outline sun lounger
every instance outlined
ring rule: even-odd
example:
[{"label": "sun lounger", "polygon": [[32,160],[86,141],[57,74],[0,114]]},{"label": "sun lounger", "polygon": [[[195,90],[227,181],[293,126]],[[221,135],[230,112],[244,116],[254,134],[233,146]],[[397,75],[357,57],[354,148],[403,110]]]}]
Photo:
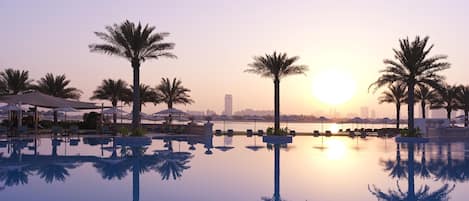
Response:
[{"label": "sun lounger", "polygon": [[362,138],[366,138],[367,134],[367,132],[363,131],[360,132],[360,137]]},{"label": "sun lounger", "polygon": [[355,131],[353,131],[349,130],[348,133],[349,137],[355,137]]},{"label": "sun lounger", "polygon": [[234,133],[233,129],[228,129],[226,134],[229,136],[233,136],[234,134]]},{"label": "sun lounger", "polygon": [[318,130],[314,130],[313,132],[313,136],[316,137],[318,137],[320,134]]},{"label": "sun lounger", "polygon": [[220,129],[216,129],[218,130],[215,130],[215,135],[217,136],[221,136],[222,135],[222,131]]},{"label": "sun lounger", "polygon": [[263,136],[264,134],[264,130],[260,130],[262,129],[258,130],[257,135],[259,136]]},{"label": "sun lounger", "polygon": [[326,130],[325,132],[325,136],[328,137],[332,136],[332,134],[330,130]]},{"label": "sun lounger", "polygon": [[252,129],[247,129],[246,132],[247,137],[251,137],[253,134],[253,133]]},{"label": "sun lounger", "polygon": [[296,131],[294,130],[290,130],[290,135],[295,136],[296,136]]}]

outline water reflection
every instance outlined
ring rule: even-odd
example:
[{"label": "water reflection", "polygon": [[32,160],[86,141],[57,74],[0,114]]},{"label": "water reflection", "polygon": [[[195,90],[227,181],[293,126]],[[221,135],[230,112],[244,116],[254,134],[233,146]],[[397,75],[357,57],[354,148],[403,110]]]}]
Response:
[{"label": "water reflection", "polygon": [[[449,194],[455,189],[455,184],[451,185],[447,183],[432,192],[430,186],[426,184],[421,185],[416,191],[415,186],[415,177],[420,176],[424,181],[433,179],[447,181],[464,181],[463,177],[461,177],[461,173],[467,170],[462,166],[455,165],[452,157],[451,144],[448,144],[447,158],[444,161],[441,151],[434,160],[432,158],[428,164],[426,157],[426,143],[396,143],[396,156],[395,160],[389,159],[380,162],[383,167],[385,172],[389,172],[389,178],[396,179],[396,184],[397,190],[389,189],[384,191],[374,185],[368,187],[369,191],[379,200],[388,201],[442,201],[449,200]],[[407,179],[407,191],[403,191],[398,183],[400,179]],[[407,159],[403,160],[401,157],[401,144],[407,148]],[[420,161],[416,161],[415,158],[416,147],[421,149],[421,156]],[[442,145],[438,144],[440,150]]]},{"label": "water reflection", "polygon": [[[149,151],[149,146],[152,142],[150,138],[142,140],[114,138],[84,138],[83,142],[92,146],[101,146],[101,150],[108,149],[112,152],[108,157],[101,157],[94,155],[59,155],[57,149],[68,140],[56,138],[50,139],[51,145],[51,150],[50,154],[39,154],[34,146],[34,152],[30,154],[22,153],[32,140],[12,140],[5,142],[8,147],[8,152],[0,154],[0,190],[9,187],[28,184],[29,177],[33,176],[37,176],[47,183],[61,182],[65,182],[67,177],[70,176],[70,170],[78,167],[84,163],[91,163],[104,180],[123,180],[130,172],[132,176],[133,201],[138,201],[140,197],[140,176],[145,173],[150,172],[156,172],[160,174],[162,180],[175,180],[182,177],[184,171],[190,168],[190,160],[193,156],[190,152],[178,151],[173,151],[172,142],[176,138],[167,137],[163,138],[156,138],[163,140],[167,146],[163,150]],[[213,146],[211,135],[202,137],[180,137],[176,139],[180,141],[190,142],[193,146],[201,142],[208,153]],[[112,146],[106,148],[102,147],[112,142]],[[37,145],[36,139],[33,144]]]}]

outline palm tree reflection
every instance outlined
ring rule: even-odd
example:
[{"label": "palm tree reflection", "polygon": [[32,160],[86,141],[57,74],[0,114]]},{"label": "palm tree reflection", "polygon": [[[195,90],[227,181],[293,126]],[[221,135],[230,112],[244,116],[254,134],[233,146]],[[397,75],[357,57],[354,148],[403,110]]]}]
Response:
[{"label": "palm tree reflection", "polygon": [[414,182],[415,172],[423,178],[429,178],[430,174],[429,169],[433,169],[430,167],[428,170],[427,165],[432,166],[436,164],[427,164],[425,156],[425,145],[423,145],[421,162],[414,161],[415,143],[404,143],[407,145],[408,153],[407,161],[402,161],[400,154],[400,145],[397,143],[396,161],[389,160],[381,163],[385,166],[385,171],[389,171],[389,177],[398,179],[407,178],[407,190],[405,193],[399,185],[399,180],[396,182],[397,190],[390,189],[386,191],[381,190],[374,185],[368,187],[368,189],[378,200],[387,201],[445,201],[449,199],[449,195],[455,187],[454,185],[445,184],[437,190],[430,192],[430,186],[426,185],[421,186],[416,192],[415,189],[415,180]]}]

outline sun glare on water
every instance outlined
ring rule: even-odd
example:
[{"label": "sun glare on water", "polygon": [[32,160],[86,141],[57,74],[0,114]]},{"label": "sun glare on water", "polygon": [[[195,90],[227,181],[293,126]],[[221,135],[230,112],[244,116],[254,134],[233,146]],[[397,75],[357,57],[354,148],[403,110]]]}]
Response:
[{"label": "sun glare on water", "polygon": [[313,79],[313,85],[312,87],[313,91],[313,95],[322,102],[331,105],[335,105],[342,104],[346,102],[352,98],[355,92],[356,85],[355,81],[352,76],[341,71],[335,70],[328,70],[318,73]]},{"label": "sun glare on water", "polygon": [[346,147],[344,142],[336,139],[331,139],[325,142],[325,143],[328,148],[327,151],[327,158],[330,160],[339,160],[343,159],[346,153]]}]

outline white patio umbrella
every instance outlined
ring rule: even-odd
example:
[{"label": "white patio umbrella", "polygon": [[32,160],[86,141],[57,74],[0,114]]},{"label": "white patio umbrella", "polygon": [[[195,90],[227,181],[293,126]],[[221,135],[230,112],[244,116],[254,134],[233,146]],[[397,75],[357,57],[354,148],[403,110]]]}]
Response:
[{"label": "white patio umbrella", "polygon": [[64,119],[66,122],[67,118],[67,112],[77,112],[79,111],[74,108],[70,107],[61,107],[59,108],[54,108],[53,111],[62,112],[64,112]]},{"label": "white patio umbrella", "polygon": [[11,111],[21,111],[22,109],[21,107],[15,104],[8,104],[4,106],[2,106],[0,107],[0,111],[4,111],[8,112],[8,119],[10,123],[11,120]]},{"label": "white patio umbrella", "polygon": [[122,124],[123,115],[127,113],[127,112],[123,110],[116,107],[112,107],[114,108],[110,108],[103,110],[103,114],[106,115],[112,115],[117,114],[115,115],[120,115],[121,122]]},{"label": "white patio umbrella", "polygon": [[175,116],[179,118],[189,115],[187,113],[175,108],[167,108],[169,109],[162,110],[153,114],[152,115],[152,116],[157,117],[169,117],[171,118]]},{"label": "white patio umbrella", "polygon": [[266,120],[262,117],[258,116],[254,115],[256,116],[251,116],[245,119],[249,120],[253,120],[254,122],[254,132],[256,129],[256,122],[259,121]]}]

